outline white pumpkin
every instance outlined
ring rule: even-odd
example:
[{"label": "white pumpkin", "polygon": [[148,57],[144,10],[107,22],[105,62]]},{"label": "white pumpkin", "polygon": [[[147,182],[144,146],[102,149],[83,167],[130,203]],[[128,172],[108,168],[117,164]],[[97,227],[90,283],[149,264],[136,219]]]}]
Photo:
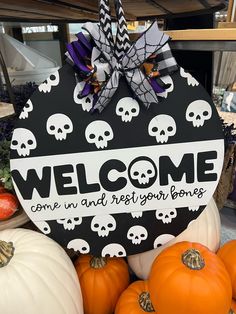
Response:
[{"label": "white pumpkin", "polygon": [[0,312],[3,314],[15,314],[17,313],[24,314],[83,314],[83,304],[79,281],[74,267],[71,261],[65,252],[56,242],[37,232],[24,229],[11,229],[0,232],[0,284],[1,288],[0,295]]},{"label": "white pumpkin", "polygon": [[154,260],[165,248],[170,246],[178,242],[184,241],[197,242],[202,244],[206,246],[211,250],[215,252],[217,251],[220,245],[220,237],[221,227],[219,211],[213,198],[212,198],[209,203],[204,210],[197,219],[191,222],[186,230],[185,230],[179,235],[160,247],[140,254],[132,255],[128,257],[128,262],[130,267],[136,275],[137,277],[145,280],[148,278],[151,267]]}]

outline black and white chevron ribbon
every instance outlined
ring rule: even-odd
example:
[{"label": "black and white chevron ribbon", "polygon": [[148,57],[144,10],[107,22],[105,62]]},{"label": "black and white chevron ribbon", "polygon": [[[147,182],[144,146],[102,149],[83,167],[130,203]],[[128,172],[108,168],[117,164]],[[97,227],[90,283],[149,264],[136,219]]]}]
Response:
[{"label": "black and white chevron ribbon", "polygon": [[115,0],[115,5],[117,20],[117,25],[116,44],[115,55],[118,61],[119,60],[120,60],[125,53],[126,52],[127,52],[130,47],[130,41],[127,28],[127,25],[124,13],[122,2],[121,0]]},{"label": "black and white chevron ribbon", "polygon": [[112,29],[111,14],[109,2],[109,0],[100,0],[99,10],[99,14],[100,26],[107,39],[112,43],[113,43]]}]

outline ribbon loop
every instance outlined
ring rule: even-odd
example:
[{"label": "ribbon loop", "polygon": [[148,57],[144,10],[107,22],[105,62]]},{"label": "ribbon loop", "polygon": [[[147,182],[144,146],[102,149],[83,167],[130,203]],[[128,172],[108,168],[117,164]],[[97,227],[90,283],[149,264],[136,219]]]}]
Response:
[{"label": "ribbon loop", "polygon": [[86,83],[85,85],[81,84],[81,97],[86,94],[92,89],[94,92],[94,105],[92,110],[97,110],[100,112],[107,106],[118,87],[121,75],[125,77],[135,96],[148,108],[151,103],[158,103],[158,93],[163,93],[164,89],[157,77],[166,75],[177,70],[178,66],[172,55],[168,43],[170,37],[159,30],[157,22],[154,22],[149,28],[138,40],[131,45],[129,38],[127,27],[121,0],[115,0],[116,13],[118,24],[115,45],[113,39],[112,32],[111,17],[109,4],[109,0],[100,0],[100,25],[87,22],[82,28],[87,31],[90,36],[90,41],[81,33],[77,36],[79,41],[68,45],[68,50],[70,57],[74,63],[81,77]]}]

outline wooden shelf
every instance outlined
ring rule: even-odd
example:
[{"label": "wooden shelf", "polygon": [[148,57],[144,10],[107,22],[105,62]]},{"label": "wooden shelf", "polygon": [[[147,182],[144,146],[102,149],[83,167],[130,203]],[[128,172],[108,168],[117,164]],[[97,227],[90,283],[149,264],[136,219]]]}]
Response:
[{"label": "wooden shelf", "polygon": [[219,29],[198,29],[184,30],[180,30],[166,31],[165,33],[169,35],[171,37],[172,41],[179,41],[177,40],[184,41],[221,41],[236,40],[236,28],[221,28]]},{"label": "wooden shelf", "polygon": [[0,102],[0,119],[8,116],[14,115],[15,113],[14,109],[13,104],[8,103]]}]

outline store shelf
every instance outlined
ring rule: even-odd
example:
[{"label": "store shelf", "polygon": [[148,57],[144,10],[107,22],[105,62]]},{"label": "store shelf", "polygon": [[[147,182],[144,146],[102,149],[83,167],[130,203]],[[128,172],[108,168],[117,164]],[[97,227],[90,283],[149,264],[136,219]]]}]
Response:
[{"label": "store shelf", "polygon": [[170,36],[173,41],[181,40],[182,41],[215,41],[213,40],[221,41],[225,41],[236,40],[236,28],[226,28],[228,29],[223,28],[217,29],[197,29],[177,30],[168,31],[164,32],[166,33]]},{"label": "store shelf", "polygon": [[171,38],[170,47],[175,50],[212,51],[236,51],[236,28],[222,28],[218,29],[201,29],[181,30],[165,31]]}]

